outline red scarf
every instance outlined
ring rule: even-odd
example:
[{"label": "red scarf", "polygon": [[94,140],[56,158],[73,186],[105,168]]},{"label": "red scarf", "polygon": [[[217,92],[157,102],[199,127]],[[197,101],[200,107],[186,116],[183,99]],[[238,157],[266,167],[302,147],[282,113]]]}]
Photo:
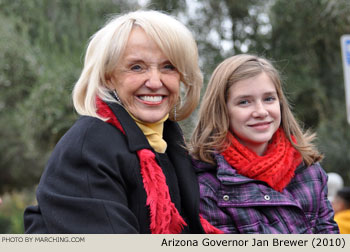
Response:
[{"label": "red scarf", "polygon": [[[152,234],[176,234],[181,232],[183,227],[187,225],[171,200],[168,187],[166,183],[166,179],[161,168],[156,161],[154,153],[148,149],[143,149],[136,151],[139,159],[144,186],[147,196],[146,204],[150,207],[150,229]],[[97,97],[96,106],[97,104],[97,113],[104,118],[110,118],[106,121],[113,125],[124,134],[126,134],[120,123],[107,104]],[[214,227],[208,222],[200,216],[200,220],[203,228],[206,233],[223,233],[222,231]]]},{"label": "red scarf", "polygon": [[[231,133],[228,133],[228,137],[231,143],[229,147],[225,151],[221,153],[229,164],[236,169],[238,173],[247,177],[266,182],[271,187],[277,191],[281,192],[288,184],[293,177],[296,167],[302,162],[301,154],[294,148],[286,137],[282,128],[279,128],[273,136],[264,156],[258,156],[257,154],[241,144]],[[293,141],[296,140],[292,137]]]}]

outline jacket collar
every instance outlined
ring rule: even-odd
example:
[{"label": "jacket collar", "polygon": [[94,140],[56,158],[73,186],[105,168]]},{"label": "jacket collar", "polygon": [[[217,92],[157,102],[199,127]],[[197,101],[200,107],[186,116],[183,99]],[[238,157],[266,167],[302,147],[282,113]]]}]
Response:
[{"label": "jacket collar", "polygon": [[[129,149],[133,152],[137,151],[141,149],[148,149],[153,150],[144,134],[129,114],[125,109],[125,108],[117,103],[106,103],[111,109],[118,119],[124,130],[125,131]],[[180,128],[178,124],[168,119],[165,121],[164,126],[163,136],[168,145],[168,148],[175,148],[184,151],[184,148],[177,148],[184,145],[183,136]]]},{"label": "jacket collar", "polygon": [[224,184],[241,184],[253,181],[255,181],[252,179],[244,176],[237,173],[236,169],[234,169],[229,165],[221,154],[215,154],[215,158],[217,163],[217,177],[223,185]]},{"label": "jacket collar", "polygon": [[116,103],[107,103],[107,104],[111,109],[114,114],[115,114],[119,121],[126,134],[125,134],[128,144],[128,145],[130,151],[135,152],[142,149],[152,149],[152,148],[149,144],[145,136],[141,130],[137,125],[135,122],[124,108],[124,107]]}]

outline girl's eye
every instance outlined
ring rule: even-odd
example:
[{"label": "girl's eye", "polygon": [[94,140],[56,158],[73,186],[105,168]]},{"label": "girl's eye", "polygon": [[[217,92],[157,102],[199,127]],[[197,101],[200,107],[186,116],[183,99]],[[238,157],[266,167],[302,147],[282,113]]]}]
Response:
[{"label": "girl's eye", "polygon": [[238,105],[245,105],[249,103],[248,100],[242,100],[238,102]]},{"label": "girl's eye", "polygon": [[276,97],[272,96],[270,96],[266,98],[265,97],[265,101],[270,102],[272,102],[276,100]]}]

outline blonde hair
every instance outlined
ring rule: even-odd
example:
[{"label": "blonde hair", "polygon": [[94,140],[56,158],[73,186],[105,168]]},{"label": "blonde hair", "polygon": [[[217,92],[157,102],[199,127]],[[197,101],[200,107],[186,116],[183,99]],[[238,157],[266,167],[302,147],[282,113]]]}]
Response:
[{"label": "blonde hair", "polygon": [[[283,92],[279,73],[273,65],[266,59],[252,55],[244,54],[240,54],[229,58],[225,60],[214,70],[203,98],[199,112],[199,119],[191,138],[190,151],[194,158],[210,163],[214,163],[213,153],[220,152],[224,150],[229,143],[226,136],[229,129],[229,118],[226,104],[229,88],[239,81],[254,77],[264,72],[270,77],[275,86],[280,103],[281,113],[281,125],[287,137],[292,144],[301,154],[305,163],[309,165],[322,159],[322,155],[317,150],[312,142],[316,134],[312,134],[308,131],[304,133],[292,113],[287,100]],[[291,139],[292,135],[296,138],[297,145]]]},{"label": "blonde hair", "polygon": [[[196,43],[190,31],[182,24],[174,18],[166,14],[156,11],[137,11],[118,16],[113,18],[91,37],[85,56],[84,67],[80,76],[73,90],[73,101],[76,111],[81,115],[87,115],[103,119],[96,112],[96,96],[98,96],[103,100],[110,102],[117,102],[110,93],[107,82],[115,68],[119,60],[123,55],[130,34],[134,26],[141,27],[150,38],[153,39],[172,64],[176,67],[181,76],[181,83],[184,87],[184,94],[182,99],[180,99],[176,105],[176,120],[179,121],[188,117],[196,107],[198,103],[200,95],[200,90],[203,81],[202,74],[198,65],[198,51]],[[169,119],[175,120],[174,112],[170,111]]]}]

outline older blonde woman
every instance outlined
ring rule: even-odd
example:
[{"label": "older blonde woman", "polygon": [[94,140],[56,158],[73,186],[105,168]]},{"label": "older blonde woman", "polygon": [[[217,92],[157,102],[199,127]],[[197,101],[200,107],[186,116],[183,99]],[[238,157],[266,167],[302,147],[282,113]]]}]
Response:
[{"label": "older blonde woman", "polygon": [[[31,206],[25,210],[25,228],[27,233],[204,233],[202,222],[207,233],[217,230],[199,216],[199,187],[188,155],[184,148],[183,135],[176,121],[182,120],[188,117],[197,105],[202,81],[202,77],[198,64],[197,46],[189,30],[174,18],[156,11],[137,11],[116,17],[109,22],[92,37],[87,49],[84,66],[80,77],[73,90],[73,100],[76,111],[82,116],[61,139],[54,150],[39,184],[37,191],[38,206]],[[180,98],[181,85],[186,93]]]}]

